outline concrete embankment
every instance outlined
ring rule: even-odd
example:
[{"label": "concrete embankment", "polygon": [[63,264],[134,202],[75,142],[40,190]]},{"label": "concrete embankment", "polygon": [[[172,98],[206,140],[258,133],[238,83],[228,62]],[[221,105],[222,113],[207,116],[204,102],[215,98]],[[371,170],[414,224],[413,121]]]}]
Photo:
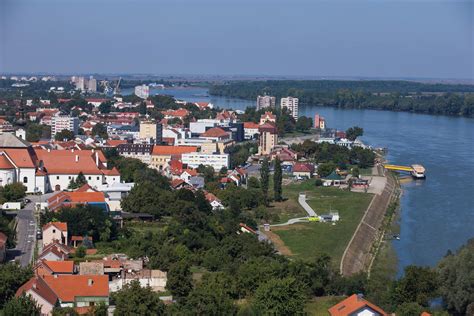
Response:
[{"label": "concrete embankment", "polygon": [[396,182],[393,177],[387,176],[386,186],[380,194],[376,194],[373,198],[362,219],[344,252],[340,265],[340,272],[344,275],[350,275],[367,270],[373,257],[372,248],[377,239],[382,235],[382,226],[385,214],[396,189]]}]

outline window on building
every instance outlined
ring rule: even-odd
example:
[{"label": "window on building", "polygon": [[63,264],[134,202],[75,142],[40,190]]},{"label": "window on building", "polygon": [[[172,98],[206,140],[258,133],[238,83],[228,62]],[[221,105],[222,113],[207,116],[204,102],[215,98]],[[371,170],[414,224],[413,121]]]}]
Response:
[{"label": "window on building", "polygon": [[99,178],[101,177],[97,177],[97,180],[101,179]]},{"label": "window on building", "polygon": [[71,176],[69,176],[68,178],[70,181],[71,177]]},{"label": "window on building", "polygon": [[58,176],[56,178],[58,181],[60,177]]},{"label": "window on building", "polygon": [[90,177],[89,175],[88,180],[91,180],[91,176]]},{"label": "window on building", "polygon": [[26,177],[23,178],[23,183],[28,183],[28,178]]}]

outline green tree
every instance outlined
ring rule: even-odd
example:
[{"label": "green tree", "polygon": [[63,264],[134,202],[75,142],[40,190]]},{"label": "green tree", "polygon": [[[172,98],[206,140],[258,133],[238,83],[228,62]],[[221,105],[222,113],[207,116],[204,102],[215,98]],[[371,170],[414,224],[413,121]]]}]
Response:
[{"label": "green tree", "polygon": [[105,114],[110,113],[112,105],[110,101],[105,101],[107,102],[103,102],[99,105],[99,109],[100,113]]},{"label": "green tree", "polygon": [[14,297],[9,301],[5,305],[3,311],[3,315],[8,316],[32,316],[41,314],[41,308],[37,304],[35,300],[29,295],[27,296],[23,295],[18,297]]},{"label": "green tree", "polygon": [[69,184],[67,188],[73,190],[79,188],[88,183],[86,178],[82,172],[81,170],[76,178],[77,179],[72,178]]},{"label": "green tree", "polygon": [[329,163],[322,163],[318,166],[317,171],[319,176],[325,178],[323,177],[327,177],[330,174],[336,169],[336,165],[332,162],[327,162]]},{"label": "green tree", "polygon": [[273,278],[259,286],[254,296],[252,305],[254,309],[258,314],[267,315],[290,315],[303,314],[307,297],[304,293],[304,285],[299,283],[295,279],[290,277],[290,278],[279,279]]},{"label": "green tree", "polygon": [[83,246],[78,246],[80,247],[76,248],[75,255],[76,258],[84,258],[86,254],[86,248]]},{"label": "green tree", "polygon": [[57,141],[64,141],[64,140],[68,141],[74,139],[74,135],[75,136],[73,132],[65,129],[61,131],[57,133],[56,132],[55,139]]},{"label": "green tree", "polygon": [[129,284],[125,285],[122,289],[112,294],[112,301],[117,305],[113,315],[165,315],[165,308],[164,304],[160,299],[158,294],[152,291],[151,287],[142,287],[136,279]]},{"label": "green tree", "polygon": [[268,205],[268,200],[269,180],[270,173],[269,168],[269,163],[267,158],[265,157],[262,162],[260,170],[260,177],[261,189],[263,196],[265,206],[266,205]]},{"label": "green tree", "polygon": [[437,269],[439,275],[440,285],[440,292],[447,309],[452,313],[462,315],[466,314],[468,307],[474,312],[474,255],[474,239],[471,239],[455,253],[448,253],[439,263]]},{"label": "green tree", "polygon": [[172,264],[168,272],[167,279],[166,289],[170,291],[173,296],[179,300],[185,297],[189,294],[193,287],[192,282],[192,275],[188,264],[182,261]]},{"label": "green tree", "polygon": [[14,296],[18,288],[27,281],[33,276],[33,271],[29,268],[23,268],[15,263],[9,263],[5,264],[0,264],[0,309],[4,307],[5,303]]},{"label": "green tree", "polygon": [[92,127],[92,135],[94,136],[98,136],[104,139],[108,139],[107,127],[103,124],[102,123],[98,123]]},{"label": "green tree", "polygon": [[191,292],[186,299],[184,307],[186,311],[193,315],[211,316],[226,315],[235,315],[237,310],[231,298],[225,294],[225,288],[213,288],[205,286],[199,286]]},{"label": "green tree", "polygon": [[302,132],[306,132],[310,130],[312,128],[313,122],[312,118],[304,116],[300,116],[296,122],[295,129],[298,131]]},{"label": "green tree", "polygon": [[355,177],[359,177],[360,173],[360,171],[358,167],[353,167],[351,171],[352,176]]},{"label": "green tree", "polygon": [[350,127],[350,128],[346,130],[346,138],[352,141],[353,141],[358,137],[363,136],[363,128],[356,126],[352,127]]},{"label": "green tree", "polygon": [[399,305],[406,303],[414,302],[426,307],[429,305],[429,301],[437,296],[438,290],[438,276],[437,272],[427,267],[409,266],[406,267],[404,276],[396,282],[394,290],[393,299],[394,304]]},{"label": "green tree", "polygon": [[15,183],[8,184],[2,187],[0,187],[0,196],[4,198],[7,202],[10,201],[17,201],[25,197],[26,195],[26,189],[27,189],[23,184],[19,182],[15,182]]},{"label": "green tree", "polygon": [[282,170],[280,158],[276,157],[274,165],[274,173],[273,177],[274,183],[273,181],[274,187],[274,198],[276,202],[282,201]]},{"label": "green tree", "polygon": [[422,306],[415,302],[410,302],[408,303],[404,303],[398,306],[396,310],[396,315],[399,316],[408,316],[421,315],[421,314],[424,310],[423,306]]}]

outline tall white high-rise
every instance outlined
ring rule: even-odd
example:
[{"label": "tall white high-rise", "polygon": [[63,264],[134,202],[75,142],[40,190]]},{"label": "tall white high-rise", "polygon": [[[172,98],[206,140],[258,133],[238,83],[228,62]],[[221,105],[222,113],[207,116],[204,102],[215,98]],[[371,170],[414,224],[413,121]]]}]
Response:
[{"label": "tall white high-rise", "polygon": [[298,119],[298,102],[299,102],[298,98],[294,98],[289,96],[290,97],[282,98],[281,101],[281,108],[283,111],[283,108],[287,108],[291,116],[296,120]]},{"label": "tall white high-rise", "polygon": [[257,111],[261,109],[270,107],[274,108],[275,107],[276,99],[274,96],[270,96],[264,95],[266,96],[259,96],[261,95],[257,96],[257,100],[256,109]]},{"label": "tall white high-rise", "polygon": [[55,135],[63,130],[67,130],[71,131],[76,135],[78,134],[79,124],[79,120],[77,117],[63,116],[53,116],[52,119],[51,134],[53,138]]},{"label": "tall white high-rise", "polygon": [[87,86],[89,92],[96,92],[97,90],[97,81],[98,80],[94,79],[91,75],[88,81]]}]

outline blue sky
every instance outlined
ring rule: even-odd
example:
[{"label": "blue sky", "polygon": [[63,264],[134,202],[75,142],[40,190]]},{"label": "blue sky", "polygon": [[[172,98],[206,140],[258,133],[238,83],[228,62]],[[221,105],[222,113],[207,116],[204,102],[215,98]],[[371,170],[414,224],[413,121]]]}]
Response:
[{"label": "blue sky", "polygon": [[474,79],[474,10],[473,1],[427,0],[412,1],[368,0],[349,1],[253,0],[170,0],[166,1],[116,0],[0,0],[0,72],[103,73],[206,74],[333,76],[448,78]]}]

